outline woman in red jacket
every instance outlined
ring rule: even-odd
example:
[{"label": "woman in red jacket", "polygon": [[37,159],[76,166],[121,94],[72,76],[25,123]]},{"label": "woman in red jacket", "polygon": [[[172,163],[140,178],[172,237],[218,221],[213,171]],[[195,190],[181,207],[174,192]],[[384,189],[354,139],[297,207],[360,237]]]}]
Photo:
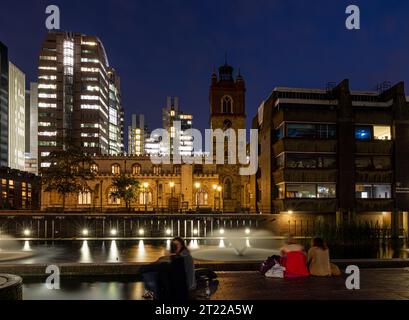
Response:
[{"label": "woman in red jacket", "polygon": [[287,278],[304,277],[309,276],[309,272],[307,268],[307,259],[306,254],[302,245],[298,244],[294,240],[290,238],[285,245],[281,248],[281,265],[286,268],[284,276]]}]

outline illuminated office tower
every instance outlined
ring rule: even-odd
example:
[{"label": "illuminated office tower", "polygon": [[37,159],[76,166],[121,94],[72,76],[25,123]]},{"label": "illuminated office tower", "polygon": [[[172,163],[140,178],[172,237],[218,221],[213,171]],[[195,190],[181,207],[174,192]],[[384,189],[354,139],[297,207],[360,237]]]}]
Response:
[{"label": "illuminated office tower", "polygon": [[0,167],[8,167],[8,117],[9,101],[8,103],[9,95],[9,85],[8,74],[9,70],[8,49],[0,40]]},{"label": "illuminated office tower", "polygon": [[36,174],[38,174],[38,83],[30,83],[30,89],[26,90],[25,117],[25,171]]},{"label": "illuminated office tower", "polygon": [[120,80],[118,76],[113,68],[109,68],[108,72],[109,86],[109,154],[124,154],[124,147],[123,138],[124,134],[123,130],[124,116],[124,112],[121,103],[120,84]]},{"label": "illuminated office tower", "polygon": [[38,85],[38,137],[40,168],[50,166],[47,157],[51,151],[65,149],[69,143],[82,148],[86,153],[91,155],[115,153],[123,152],[123,130],[121,126],[123,122],[123,113],[120,101],[119,79],[109,64],[105,50],[102,43],[97,37],[67,32],[51,32],[46,35],[39,56]]},{"label": "illuminated office tower", "polygon": [[17,67],[13,63],[9,62],[9,120],[9,130],[8,137],[9,141],[8,158],[8,166],[13,169],[24,170],[25,168],[25,74]]},{"label": "illuminated office tower", "polygon": [[179,97],[167,97],[167,104],[166,108],[163,108],[163,127],[168,130],[170,138],[170,142],[171,150],[167,150],[162,147],[161,150],[162,153],[166,153],[173,152],[173,147],[177,142],[175,138],[179,137],[179,154],[183,156],[184,155],[192,155],[193,151],[193,137],[185,131],[192,128],[192,123],[193,115],[182,112],[179,108]]}]

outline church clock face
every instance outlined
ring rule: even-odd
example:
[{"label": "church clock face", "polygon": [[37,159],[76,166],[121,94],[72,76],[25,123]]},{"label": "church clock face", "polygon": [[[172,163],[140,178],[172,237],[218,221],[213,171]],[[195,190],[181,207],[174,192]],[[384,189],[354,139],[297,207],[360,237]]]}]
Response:
[{"label": "church clock face", "polygon": [[228,129],[232,127],[232,122],[230,120],[226,119],[223,123],[224,129]]}]

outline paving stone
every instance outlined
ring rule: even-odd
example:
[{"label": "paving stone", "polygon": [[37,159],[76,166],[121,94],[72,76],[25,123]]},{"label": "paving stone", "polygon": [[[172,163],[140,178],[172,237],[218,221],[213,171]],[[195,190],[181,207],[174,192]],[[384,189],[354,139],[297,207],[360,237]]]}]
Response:
[{"label": "paving stone", "polygon": [[362,269],[360,272],[361,281],[360,286],[361,290],[348,290],[345,285],[345,280],[348,275],[344,275],[340,277],[313,277],[293,279],[272,279],[266,278],[257,272],[218,272],[219,285],[218,289],[212,297],[215,300],[236,300],[240,299],[249,300],[301,300],[305,299],[320,300],[394,300],[409,299],[409,273],[403,269]]}]

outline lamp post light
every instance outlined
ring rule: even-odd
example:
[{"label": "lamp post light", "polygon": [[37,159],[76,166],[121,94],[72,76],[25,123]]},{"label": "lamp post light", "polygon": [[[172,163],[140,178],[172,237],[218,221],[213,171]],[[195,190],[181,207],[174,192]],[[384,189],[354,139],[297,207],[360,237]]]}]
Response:
[{"label": "lamp post light", "polygon": [[213,187],[214,192],[213,197],[214,198],[213,201],[214,199],[213,204],[213,211],[216,211],[216,194],[218,185],[217,184],[213,184],[212,189]]},{"label": "lamp post light", "polygon": [[171,197],[169,202],[170,206],[170,208],[171,212],[169,213],[173,214],[173,200],[174,190],[175,184],[172,180],[169,184],[171,191]]},{"label": "lamp post light", "polygon": [[219,211],[221,211],[221,194],[222,188],[221,186],[217,186],[217,190],[219,193],[218,201],[219,203],[218,202]]},{"label": "lamp post light", "polygon": [[149,183],[148,182],[144,182],[143,184],[144,188],[144,197],[145,211],[145,215],[147,212],[147,189],[149,185]]},{"label": "lamp post light", "polygon": [[199,211],[199,190],[201,185],[200,182],[196,182],[195,184],[196,192],[196,210]]}]

